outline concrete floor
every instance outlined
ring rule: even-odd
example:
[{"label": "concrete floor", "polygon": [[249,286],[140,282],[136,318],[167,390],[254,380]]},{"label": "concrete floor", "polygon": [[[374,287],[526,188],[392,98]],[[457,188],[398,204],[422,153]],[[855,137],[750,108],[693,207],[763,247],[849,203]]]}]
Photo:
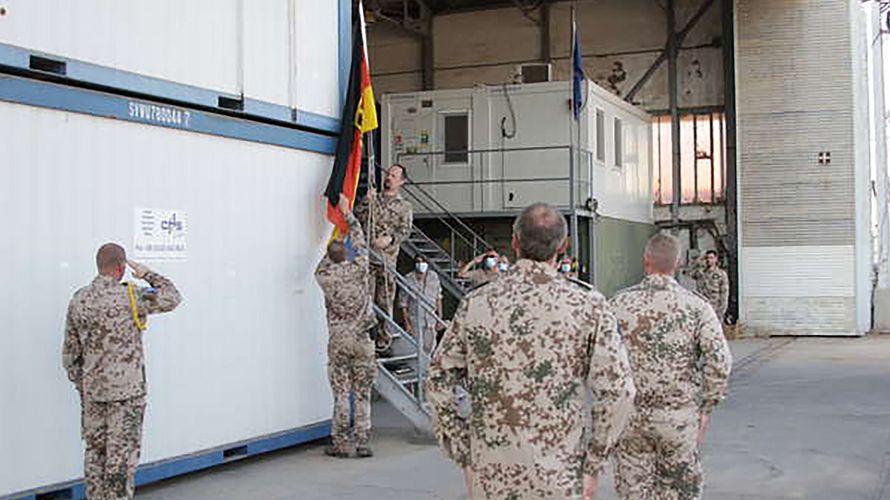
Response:
[{"label": "concrete floor", "polygon": [[[782,338],[734,341],[732,346],[736,361],[730,397],[715,414],[704,452],[706,476],[706,498],[725,500],[773,500],[798,499],[819,500],[890,499],[890,336],[873,336],[860,339],[798,339]],[[368,460],[336,460],[323,456],[321,444],[311,444],[227,465],[139,489],[138,500],[219,499],[306,500],[340,498],[402,500],[464,498],[462,476],[452,464],[445,460],[434,445],[414,439],[405,422],[384,403],[375,405],[375,457]],[[598,499],[615,499],[610,476],[606,475]]]}]

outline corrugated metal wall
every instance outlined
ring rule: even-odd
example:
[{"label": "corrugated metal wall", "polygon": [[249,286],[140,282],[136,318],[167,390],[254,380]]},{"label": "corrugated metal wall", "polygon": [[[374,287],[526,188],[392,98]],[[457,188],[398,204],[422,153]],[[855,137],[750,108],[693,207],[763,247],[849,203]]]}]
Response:
[{"label": "corrugated metal wall", "polygon": [[[857,208],[857,171],[868,168],[868,159],[861,156],[861,145],[869,139],[855,134],[863,111],[855,98],[858,79],[865,78],[857,43],[858,1],[819,0],[738,0],[736,5],[738,125],[739,137],[740,258],[742,319],[752,327],[776,333],[861,333],[864,325],[856,302],[861,299],[857,219],[863,216]],[[830,164],[819,164],[819,153],[830,152]]]}]

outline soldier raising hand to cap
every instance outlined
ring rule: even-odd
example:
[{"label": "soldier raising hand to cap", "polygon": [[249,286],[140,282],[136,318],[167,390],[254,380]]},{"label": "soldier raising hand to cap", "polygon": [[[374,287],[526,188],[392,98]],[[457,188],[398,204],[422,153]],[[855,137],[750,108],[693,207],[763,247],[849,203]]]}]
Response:
[{"label": "soldier raising hand to cap", "polygon": [[[63,364],[69,378],[80,393],[82,405],[82,436],[85,442],[85,477],[87,497],[91,499],[128,499],[134,496],[134,476],[140,453],[142,427],[145,408],[146,389],[142,335],[148,315],[173,311],[181,301],[180,294],[170,280],[135,262],[127,261],[124,249],[112,242],[101,246],[96,257],[98,274],[89,285],[76,291],[69,304],[63,349]],[[128,263],[137,278],[146,280],[153,288],[149,291],[137,291],[131,283],[120,284]]]}]

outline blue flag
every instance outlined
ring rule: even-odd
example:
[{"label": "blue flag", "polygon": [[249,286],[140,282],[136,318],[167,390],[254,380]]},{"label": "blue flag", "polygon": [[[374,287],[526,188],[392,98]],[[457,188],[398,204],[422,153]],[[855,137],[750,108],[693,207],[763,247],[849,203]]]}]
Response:
[{"label": "blue flag", "polygon": [[572,15],[572,44],[573,96],[572,102],[574,119],[578,119],[584,104],[583,93],[583,83],[586,78],[584,70],[580,42],[575,20],[574,9]]}]

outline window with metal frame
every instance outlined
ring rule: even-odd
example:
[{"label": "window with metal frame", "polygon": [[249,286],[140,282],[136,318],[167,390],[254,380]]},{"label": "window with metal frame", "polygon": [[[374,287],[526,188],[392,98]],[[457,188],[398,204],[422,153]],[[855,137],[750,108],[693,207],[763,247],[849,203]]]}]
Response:
[{"label": "window with metal frame", "polygon": [[606,154],[605,151],[605,112],[601,109],[596,109],[596,121],[595,125],[596,141],[596,160],[604,163]]},{"label": "window with metal frame", "polygon": [[[718,111],[680,115],[680,126],[681,175],[680,180],[681,204],[720,204],[725,198],[725,127],[724,114]],[[673,193],[673,164],[671,134],[671,119],[669,115],[659,115],[653,121],[653,174],[654,180],[653,185],[655,205],[671,205]]]},{"label": "window with metal frame", "polygon": [[469,136],[469,114],[465,112],[463,113],[448,113],[443,115],[444,145],[445,152],[443,162],[445,164],[468,164]]},{"label": "window with metal frame", "polygon": [[624,148],[623,139],[623,121],[615,116],[613,125],[614,139],[614,165],[617,167],[622,167],[623,165]]}]

